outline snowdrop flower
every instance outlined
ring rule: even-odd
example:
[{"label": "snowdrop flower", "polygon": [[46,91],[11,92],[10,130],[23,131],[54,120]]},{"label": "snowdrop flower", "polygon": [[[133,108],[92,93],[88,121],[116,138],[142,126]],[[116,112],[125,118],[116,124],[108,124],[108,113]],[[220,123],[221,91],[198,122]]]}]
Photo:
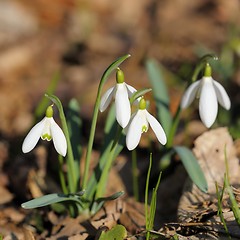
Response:
[{"label": "snowdrop flower", "polygon": [[53,139],[53,143],[56,150],[60,155],[65,156],[66,156],[67,148],[67,144],[66,139],[61,129],[54,120],[53,117],[53,110],[52,106],[49,106],[46,111],[46,116],[38,123],[33,127],[25,138],[23,142],[22,149],[23,153],[27,153],[31,151],[36,145],[40,138],[40,137],[44,140],[51,141],[49,140]]},{"label": "snowdrop flower", "polygon": [[103,112],[109,105],[113,97],[115,98],[116,110],[116,119],[119,124],[122,128],[126,127],[130,119],[131,113],[131,108],[130,104],[129,99],[133,94],[137,90],[124,82],[124,75],[122,71],[118,68],[117,70],[116,77],[116,85],[107,90],[105,94],[102,96],[100,104],[100,111]]},{"label": "snowdrop flower", "polygon": [[139,107],[138,111],[134,114],[132,116],[128,126],[126,129],[126,145],[129,150],[131,150],[135,149],[138,144],[139,144],[141,136],[143,132],[147,132],[150,125],[156,136],[158,140],[161,144],[165,145],[167,141],[165,132],[160,124],[156,119],[156,118],[151,115],[146,109],[146,101],[142,97],[139,103]]},{"label": "snowdrop flower", "polygon": [[185,92],[181,101],[181,108],[187,108],[193,101],[195,97],[200,97],[199,102],[199,114],[201,119],[205,126],[209,128],[214,122],[216,118],[218,110],[218,101],[221,106],[227,110],[229,110],[231,105],[230,99],[222,85],[213,79],[211,75],[211,66],[207,63],[205,68],[205,72],[203,77],[190,85]]}]

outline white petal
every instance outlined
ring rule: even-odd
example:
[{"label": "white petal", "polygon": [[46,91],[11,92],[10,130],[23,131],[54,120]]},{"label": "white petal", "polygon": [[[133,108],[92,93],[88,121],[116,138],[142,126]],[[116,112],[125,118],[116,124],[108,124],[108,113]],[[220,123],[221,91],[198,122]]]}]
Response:
[{"label": "white petal", "polygon": [[149,123],[156,136],[158,140],[161,144],[165,145],[167,141],[166,135],[161,125],[156,119],[157,118],[153,117],[146,109],[146,116]]},{"label": "white petal", "polygon": [[125,83],[126,86],[128,91],[128,96],[131,97],[137,90],[133,87]]},{"label": "white petal", "polygon": [[128,125],[123,129],[124,134],[126,135],[128,131],[128,130],[133,118],[134,118],[137,113],[138,112],[136,112],[132,114],[129,121]]},{"label": "white petal", "polygon": [[209,128],[214,122],[216,118],[218,110],[217,96],[216,95],[215,90],[213,86],[213,83],[211,78],[204,78],[200,96],[199,107],[199,111],[200,117],[205,126]]},{"label": "white petal", "polygon": [[[128,91],[128,95],[130,99],[132,95],[136,92],[138,91],[133,87],[125,83]],[[133,104],[138,105],[141,98],[141,97],[137,98],[133,103]]]},{"label": "white petal", "polygon": [[141,111],[143,110],[138,110],[138,111],[135,116],[130,123],[128,129],[126,137],[126,145],[129,150],[132,150],[136,148],[139,143],[141,136],[142,132],[143,118],[144,117]]},{"label": "white petal", "polygon": [[125,84],[117,84],[115,99],[116,109],[116,117],[117,121],[122,128],[125,128],[129,122],[131,114],[131,108],[128,96],[127,88],[126,88]]},{"label": "white petal", "polygon": [[223,86],[217,82],[218,81],[213,80],[213,83],[216,93],[219,104],[227,110],[229,110],[231,106],[231,103],[228,95]]},{"label": "white petal", "polygon": [[67,148],[67,144],[65,136],[62,130],[57,124],[52,117],[51,122],[51,126],[50,126],[52,138],[53,140],[54,146],[57,152],[61,155],[65,157],[66,156]]},{"label": "white petal", "polygon": [[113,95],[115,91],[115,86],[110,88],[104,93],[104,94],[101,99],[100,106],[100,111],[102,112],[106,110],[106,109],[109,105],[112,99]]},{"label": "white petal", "polygon": [[36,145],[39,139],[40,138],[46,122],[47,118],[45,117],[31,129],[25,138],[22,145],[22,149],[23,153],[26,153],[31,151]]},{"label": "white petal", "polygon": [[181,103],[181,108],[183,109],[188,107],[193,101],[200,86],[200,84],[201,80],[199,80],[195,82],[190,85],[185,92],[182,98]]}]

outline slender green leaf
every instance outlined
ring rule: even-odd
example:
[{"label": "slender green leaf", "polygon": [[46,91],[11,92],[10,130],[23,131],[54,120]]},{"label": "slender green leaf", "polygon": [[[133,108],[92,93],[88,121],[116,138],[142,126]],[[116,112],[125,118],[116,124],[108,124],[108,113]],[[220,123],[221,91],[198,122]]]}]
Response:
[{"label": "slender green leaf", "polygon": [[225,189],[225,182],[223,188],[221,192],[221,194],[219,191],[217,182],[215,182],[216,191],[218,202],[218,214],[223,225],[226,232],[228,236],[229,237],[230,237],[228,227],[227,227],[225,219],[224,220],[223,209],[222,204],[223,196]]},{"label": "slender green leaf", "polygon": [[[104,134],[105,134],[104,141],[104,145],[108,144],[108,143],[110,139],[105,140],[107,138],[105,138],[110,132],[113,125],[116,120],[115,104],[114,102],[111,106],[106,119],[104,129]],[[110,136],[111,138],[112,140],[112,136]],[[103,148],[105,148],[104,146]]]},{"label": "slender green leaf", "polygon": [[149,184],[151,171],[152,165],[152,154],[151,152],[149,162],[149,166],[147,174],[145,190],[145,204],[144,202],[145,208],[145,214],[146,230],[147,230],[146,237],[147,240],[150,238],[149,227],[151,223],[150,222],[150,215],[148,207],[148,200]]},{"label": "slender green leaf", "polygon": [[[48,107],[49,102],[47,98],[43,97],[37,107],[35,111],[35,117],[38,118],[42,116],[45,112],[47,107]],[[55,73],[46,91],[49,94],[53,94],[55,90],[60,79],[60,75],[58,71],[57,73]]]},{"label": "slender green leaf", "polygon": [[169,134],[172,123],[172,117],[170,111],[170,103],[168,91],[164,81],[162,72],[160,67],[158,63],[153,59],[149,59],[148,61],[147,59],[146,65],[150,81],[152,86],[154,98],[156,103],[158,118],[162,125],[167,135]]},{"label": "slender green leaf", "polygon": [[236,221],[239,226],[240,226],[240,210],[238,204],[238,203],[235,197],[231,186],[230,186],[229,169],[227,155],[226,145],[224,151],[225,160],[226,172],[224,178],[224,184],[226,187],[226,189],[228,192],[231,204],[233,213]]},{"label": "slender green leaf", "polygon": [[153,229],[155,217],[157,202],[157,193],[159,186],[161,178],[162,172],[160,172],[158,179],[158,180],[154,189],[153,188],[152,200],[151,198],[150,208],[150,212],[149,217],[150,217],[149,221],[150,220],[149,224],[148,229],[149,230]]},{"label": "slender green leaf", "polygon": [[172,148],[177,152],[178,156],[179,155],[182,162],[189,176],[193,182],[198,188],[204,192],[207,192],[208,188],[207,182],[203,172],[196,158],[193,154],[188,148],[181,146],[176,146]]},{"label": "slender green leaf", "polygon": [[22,208],[27,209],[31,209],[45,206],[50,205],[56,203],[67,201],[73,201],[81,205],[82,204],[78,196],[76,196],[61,194],[54,193],[52,194],[44,195],[44,196],[37,198],[33,199],[22,204]]},{"label": "slender green leaf", "polygon": [[140,90],[139,90],[132,95],[130,99],[130,101],[131,105],[134,101],[140,97],[141,97],[147,93],[153,90],[150,88],[145,88]]},{"label": "slender green leaf", "polygon": [[119,191],[121,192],[118,192],[110,196],[106,197],[99,198],[95,200],[92,206],[91,211],[91,215],[94,215],[96,212],[100,210],[106,201],[110,201],[115,200],[120,197],[124,194],[124,191]]},{"label": "slender green leaf", "polygon": [[117,192],[112,195],[107,197],[103,197],[96,199],[96,202],[100,203],[101,202],[110,201],[115,200],[120,197],[124,194],[124,191],[119,191],[121,192]]},{"label": "slender green leaf", "polygon": [[71,99],[68,106],[67,117],[67,121],[69,132],[70,140],[71,142],[74,159],[75,165],[76,175],[78,179],[80,178],[79,163],[81,156],[82,151],[81,146],[81,137],[82,121],[80,117],[80,107],[76,99]]}]

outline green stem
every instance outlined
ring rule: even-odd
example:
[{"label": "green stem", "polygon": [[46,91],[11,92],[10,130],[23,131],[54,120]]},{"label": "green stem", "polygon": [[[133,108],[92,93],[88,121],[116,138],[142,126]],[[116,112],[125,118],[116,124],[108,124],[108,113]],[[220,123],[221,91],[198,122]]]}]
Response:
[{"label": "green stem", "polygon": [[67,124],[66,119],[61,102],[57,96],[49,94],[45,94],[45,96],[49,98],[57,107],[59,111],[60,121],[61,119],[62,127],[63,131],[66,138],[67,144],[67,165],[68,169],[67,173],[69,189],[70,193],[75,193],[77,190],[78,180],[76,174],[76,170],[74,162],[74,158],[71,144],[70,137]]},{"label": "green stem", "polygon": [[59,163],[59,169],[58,167],[59,172],[59,176],[62,190],[64,194],[67,194],[68,193],[68,189],[67,188],[65,179],[63,171],[63,158],[60,154],[58,157]]},{"label": "green stem", "polygon": [[152,165],[152,154],[150,154],[150,159],[149,166],[147,174],[146,182],[145,193],[145,213],[146,229],[147,233],[146,234],[146,240],[149,240],[150,236],[149,227],[150,219],[148,207],[148,198],[149,184],[150,176]]},{"label": "green stem", "polygon": [[172,125],[169,133],[168,140],[166,144],[166,148],[168,148],[168,149],[172,147],[173,146],[173,142],[176,131],[179,123],[181,110],[180,104],[179,103],[178,108],[174,116]]},{"label": "green stem", "polygon": [[85,164],[83,179],[82,186],[83,189],[86,189],[87,185],[90,162],[90,161],[92,150],[95,133],[98,114],[100,104],[101,94],[103,87],[103,86],[107,80],[112,71],[116,69],[123,61],[129,57],[131,56],[129,54],[122,57],[121,57],[114,62],[107,68],[102,77],[99,85],[97,95],[95,104],[93,114],[92,124],[91,127],[89,140],[87,150]]},{"label": "green stem", "polygon": [[88,179],[88,175],[90,163],[90,161],[92,150],[95,133],[97,120],[98,117],[98,113],[100,104],[100,100],[102,88],[101,82],[98,89],[98,91],[96,101],[95,103],[91,127],[89,140],[87,150],[85,164],[83,179],[82,188],[85,189],[87,184]]},{"label": "green stem", "polygon": [[118,129],[113,143],[111,149],[109,153],[108,158],[101,174],[100,180],[99,181],[97,185],[96,195],[95,197],[96,199],[101,197],[104,195],[104,191],[106,187],[106,184],[110,169],[112,165],[114,158],[116,148],[118,145],[119,140],[121,136],[122,129],[119,124],[118,127]]},{"label": "green stem", "polygon": [[133,179],[132,177],[133,185],[133,192],[135,200],[137,201],[139,200],[139,196],[138,179],[138,175],[137,158],[137,153],[135,148],[132,152],[132,175]]},{"label": "green stem", "polygon": [[205,55],[201,58],[199,62],[195,68],[191,79],[191,82],[193,82],[197,80],[198,75],[203,68],[204,68],[206,63],[208,60],[209,59],[218,60],[218,57],[216,55],[212,54],[207,54]]}]

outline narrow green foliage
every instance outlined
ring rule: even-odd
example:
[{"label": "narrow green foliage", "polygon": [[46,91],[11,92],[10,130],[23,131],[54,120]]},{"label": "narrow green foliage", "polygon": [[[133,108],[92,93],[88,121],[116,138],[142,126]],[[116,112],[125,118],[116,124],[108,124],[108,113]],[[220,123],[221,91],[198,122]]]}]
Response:
[{"label": "narrow green foliage", "polygon": [[149,165],[146,182],[145,193],[145,213],[146,229],[147,233],[146,234],[146,239],[149,240],[150,238],[150,231],[153,229],[155,216],[156,209],[157,193],[158,188],[160,183],[161,176],[161,172],[160,172],[157,183],[154,189],[153,190],[152,196],[150,204],[150,211],[148,205],[148,200],[149,184],[150,176],[152,165],[152,154],[150,154],[150,160]]},{"label": "narrow green foliage", "polygon": [[131,153],[132,157],[131,155],[132,161],[132,173],[133,189],[133,194],[136,201],[140,200],[139,199],[139,194],[138,179],[138,175],[137,158],[137,153],[135,148]]},{"label": "narrow green foliage", "polygon": [[222,206],[222,201],[225,188],[225,183],[223,187],[223,188],[220,195],[217,182],[215,184],[216,188],[216,192],[218,201],[218,214],[220,218],[226,232],[229,237],[230,237],[229,232],[227,227],[226,222],[223,215]]},{"label": "narrow green foliage", "polygon": [[240,226],[240,210],[232,189],[228,182],[227,177],[225,178],[226,184],[226,188],[228,192],[231,203],[232,210],[234,214],[235,219],[238,225]]},{"label": "narrow green foliage", "polygon": [[153,90],[150,88],[145,88],[140,90],[139,90],[132,95],[130,99],[130,103],[133,104],[133,102],[147,93]]},{"label": "narrow green foliage", "polygon": [[160,172],[157,183],[154,189],[153,190],[152,198],[151,200],[150,207],[149,222],[148,227],[149,229],[153,229],[155,216],[156,209],[157,195],[157,191],[160,183],[161,177],[162,172]]},{"label": "narrow green foliage", "polygon": [[180,104],[179,104],[176,112],[173,118],[171,127],[169,131],[168,138],[166,145],[166,148],[171,149],[173,147],[173,143],[175,135],[175,133],[176,133],[180,118],[181,109]]},{"label": "narrow green foliage", "polygon": [[[105,132],[104,141],[98,163],[94,170],[94,171],[89,180],[88,183],[86,191],[86,198],[90,200],[91,199],[93,198],[95,193],[103,170],[109,157],[110,152],[114,143],[114,140],[119,127],[118,123],[116,122],[115,113],[115,106],[114,103],[111,107],[107,117],[104,132]],[[122,132],[114,153],[113,159],[117,158],[116,157],[122,150],[125,145],[125,136],[123,132]]]},{"label": "narrow green foliage", "polygon": [[224,179],[224,183],[228,192],[230,200],[233,213],[236,221],[239,226],[240,226],[240,210],[237,202],[235,197],[231,185],[230,187],[229,170],[227,157],[226,148],[225,146],[225,152],[224,150],[225,155],[225,159],[226,173]]},{"label": "narrow green foliage", "polygon": [[64,194],[68,194],[69,191],[68,190],[66,181],[63,169],[64,165],[64,160],[62,155],[58,155],[58,159],[59,163],[58,167],[59,177],[62,190]]},{"label": "narrow green foliage", "polygon": [[[35,117],[37,118],[41,117],[44,113],[49,104],[49,102],[47,98],[43,96],[40,102],[36,108],[35,113]],[[55,90],[60,79],[60,75],[58,71],[57,73],[55,73],[46,91],[49,94],[53,94]]]},{"label": "narrow green foliage", "polygon": [[175,146],[173,148],[179,156],[189,176],[193,182],[201,191],[206,192],[207,192],[208,188],[207,182],[203,172],[197,160],[193,154],[188,148],[181,146]]},{"label": "narrow green foliage", "polygon": [[25,209],[31,209],[45,206],[56,203],[67,201],[73,201],[81,206],[82,206],[81,197],[84,193],[85,192],[80,192],[77,194],[59,194],[55,193],[42,196],[43,197],[36,198],[27,202],[23,203],[21,206]]},{"label": "narrow green foliage", "polygon": [[116,132],[115,135],[115,136],[113,139],[113,143],[111,144],[111,148],[107,157],[106,162],[104,166],[103,170],[101,173],[101,175],[97,184],[96,193],[96,198],[97,198],[101,197],[105,193],[107,181],[112,164],[115,158],[115,153],[118,146],[118,143],[121,137],[122,129],[119,124]]},{"label": "narrow green foliage", "polygon": [[67,123],[69,131],[70,140],[71,142],[74,160],[76,176],[77,176],[77,179],[80,179],[79,162],[82,153],[81,144],[81,137],[82,121],[80,117],[80,107],[76,99],[71,99],[68,106],[67,113]]},{"label": "narrow green foliage", "polygon": [[169,134],[172,123],[172,118],[169,108],[170,110],[170,101],[169,96],[166,85],[164,81],[163,74],[159,64],[153,59],[148,59],[146,63],[147,71],[149,76],[150,82],[152,86],[155,103],[156,103],[158,118],[162,125],[164,130],[165,130],[167,137]]},{"label": "narrow green foliage", "polygon": [[99,198],[94,201],[92,206],[91,209],[91,215],[93,215],[98,211],[99,211],[104,204],[105,202],[115,200],[120,197],[124,194],[124,191],[119,191],[121,192],[117,192],[112,195],[107,197],[103,197]]}]

